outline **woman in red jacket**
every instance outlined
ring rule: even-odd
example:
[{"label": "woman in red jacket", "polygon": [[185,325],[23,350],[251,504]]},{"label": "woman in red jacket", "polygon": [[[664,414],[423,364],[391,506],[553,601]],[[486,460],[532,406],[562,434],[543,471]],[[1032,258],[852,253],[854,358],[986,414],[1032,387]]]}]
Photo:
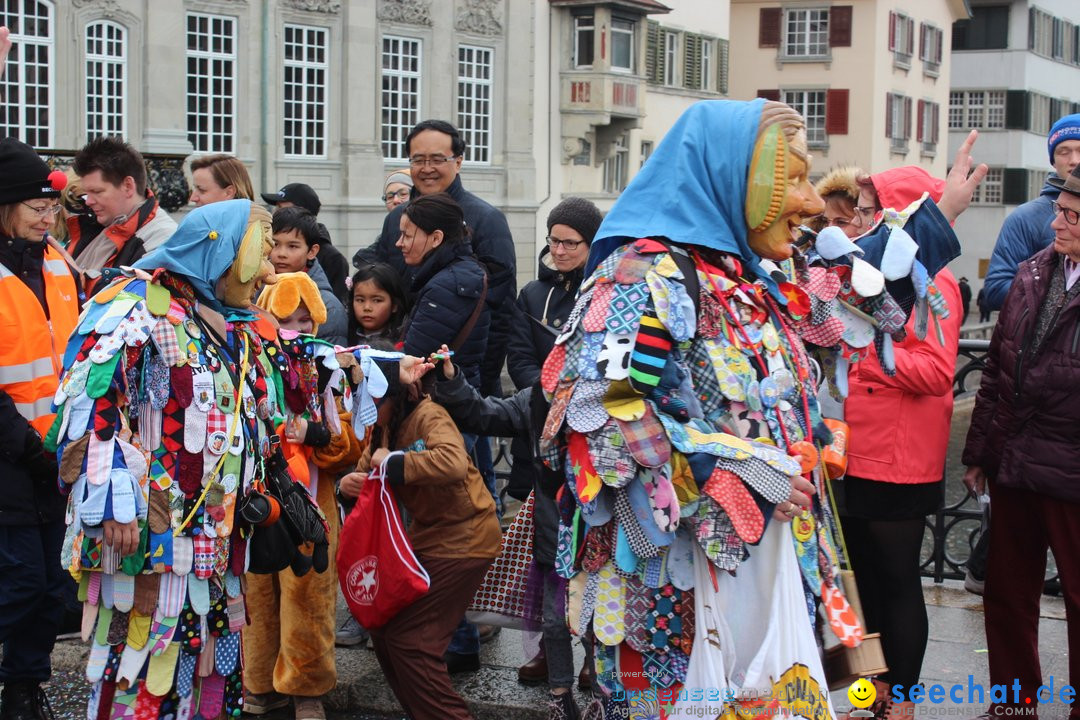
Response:
[{"label": "woman in red jacket", "polygon": [[[855,366],[850,375],[845,417],[850,429],[847,475],[843,482],[842,525],[869,632],[880,632],[888,671],[877,679],[881,684],[903,686],[905,697],[910,686],[918,683],[929,632],[919,567],[925,517],[939,508],[943,497],[943,472],[953,406],[952,388],[962,314],[958,284],[948,268],[935,275],[934,282],[948,305],[949,316],[940,320],[943,344],[932,327],[920,341],[914,331],[915,312],[906,325],[907,338],[894,344],[896,375],[886,375],[872,346],[870,356]],[[940,196],[940,184],[918,168],[904,167],[878,174],[860,183],[861,205],[902,209],[928,191],[935,202]],[[884,712],[891,714],[908,710],[911,703],[899,703]],[[892,693],[879,686],[878,698],[888,698]]]}]

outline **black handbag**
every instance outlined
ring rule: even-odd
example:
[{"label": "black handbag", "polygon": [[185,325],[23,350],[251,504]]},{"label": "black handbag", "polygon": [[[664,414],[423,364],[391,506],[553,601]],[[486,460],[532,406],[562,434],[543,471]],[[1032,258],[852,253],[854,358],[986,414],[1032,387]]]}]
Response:
[{"label": "black handbag", "polygon": [[[290,567],[298,578],[312,569],[321,574],[328,568],[329,527],[324,515],[302,484],[294,480],[288,471],[285,457],[277,450],[265,463],[265,476],[261,491],[253,491],[243,498],[237,508],[241,517],[253,527],[249,543],[249,557],[248,572],[259,574],[272,574]],[[306,554],[301,547],[308,543],[314,544],[311,555]]]}]

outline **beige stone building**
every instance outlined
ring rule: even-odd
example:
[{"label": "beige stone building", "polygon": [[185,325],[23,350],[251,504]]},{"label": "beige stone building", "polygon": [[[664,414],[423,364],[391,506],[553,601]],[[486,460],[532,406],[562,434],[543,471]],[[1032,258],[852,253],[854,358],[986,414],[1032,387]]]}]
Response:
[{"label": "beige stone building", "polygon": [[919,164],[936,175],[944,175],[948,168],[946,123],[949,98],[951,23],[969,16],[965,0],[921,0],[915,4],[886,0],[828,1],[731,0],[731,65],[731,97],[742,99],[762,96],[786,101],[806,116],[816,175],[837,164],[856,164],[872,171],[903,164]]}]

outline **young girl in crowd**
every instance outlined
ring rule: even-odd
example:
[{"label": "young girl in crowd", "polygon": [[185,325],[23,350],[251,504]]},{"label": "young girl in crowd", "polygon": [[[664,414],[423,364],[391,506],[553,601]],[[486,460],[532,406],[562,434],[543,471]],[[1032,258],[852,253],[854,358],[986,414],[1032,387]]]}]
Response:
[{"label": "young girl in crowd", "polygon": [[391,265],[384,263],[363,264],[351,278],[351,311],[349,315],[348,345],[370,344],[374,340],[386,340],[393,344],[399,342],[404,321],[408,314],[408,300],[403,279]]},{"label": "young girl in crowd", "polygon": [[[290,568],[272,575],[247,574],[248,610],[252,631],[244,643],[245,713],[261,715],[293,702],[296,720],[324,720],[325,716],[320,697],[336,685],[334,646],[337,579],[335,563],[331,562],[326,572],[309,572],[298,578]],[[306,412],[287,419],[279,431],[293,476],[307,486],[329,523],[329,558],[335,557],[340,524],[334,484],[335,477],[359,458],[361,448],[351,430],[351,417],[339,411],[340,433],[334,434],[325,420],[317,420]],[[277,284],[266,287],[256,303],[278,319],[287,356],[294,357],[288,344],[309,342],[326,318],[326,309],[315,282],[304,272],[279,274]],[[330,372],[319,366],[321,382],[313,391],[321,398]],[[299,405],[310,404],[310,398],[299,399]]]},{"label": "young girl in crowd", "polygon": [[371,630],[375,651],[386,680],[409,717],[419,720],[464,720],[471,717],[467,705],[452,686],[443,655],[467,607],[500,548],[501,533],[492,498],[476,468],[471,464],[461,434],[445,410],[420,391],[419,383],[402,383],[397,361],[377,361],[389,383],[385,396],[377,401],[378,417],[370,445],[357,466],[358,471],[342,477],[340,491],[344,497],[357,498],[370,470],[385,463],[385,478],[412,519],[407,533],[417,557],[430,576],[430,591],[378,629]]}]

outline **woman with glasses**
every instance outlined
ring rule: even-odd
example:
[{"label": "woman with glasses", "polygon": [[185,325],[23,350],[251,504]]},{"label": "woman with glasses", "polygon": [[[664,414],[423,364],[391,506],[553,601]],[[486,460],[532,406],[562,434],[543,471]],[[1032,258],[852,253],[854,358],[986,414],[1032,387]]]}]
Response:
[{"label": "woman with glasses", "polygon": [[[1076,550],[1080,543],[1080,405],[1075,394],[1080,378],[1080,242],[1080,168],[1068,175],[1047,181],[1059,191],[1051,224],[1053,243],[1021,263],[1000,312],[990,344],[963,455],[965,484],[974,496],[990,492],[992,515],[983,601],[991,683],[1016,683],[1020,692],[991,707],[990,717],[1022,712],[1024,698],[1033,697],[1042,682],[1038,651],[1039,599],[1044,583],[1047,549],[1053,550],[1065,599],[1069,642],[1069,674],[1074,683],[1080,675],[1080,651],[1077,628],[1080,616],[1080,563]],[[1070,718],[1080,716],[1080,702],[1073,700]]]},{"label": "woman with glasses", "polygon": [[825,203],[825,210],[813,223],[813,229],[819,231],[829,226],[835,226],[842,230],[848,238],[855,238],[864,233],[869,227],[875,211],[871,209],[868,217],[858,210],[859,188],[855,179],[866,172],[854,166],[840,166],[832,169],[820,180],[816,183],[815,188]]},{"label": "woman with glasses", "polygon": [[0,338],[0,472],[5,490],[0,494],[0,642],[3,646],[3,659],[0,663],[0,715],[7,720],[29,720],[46,717],[47,702],[39,685],[50,678],[50,654],[64,614],[64,588],[70,579],[58,560],[63,539],[65,499],[58,490],[56,455],[44,450],[43,439],[55,419],[51,403],[56,392],[63,349],[78,320],[78,287],[61,254],[48,243],[47,235],[60,210],[59,198],[67,179],[62,171],[51,171],[31,147],[10,137],[0,141]]},{"label": "woman with glasses", "polygon": [[[600,210],[591,202],[582,198],[571,197],[563,200],[548,214],[546,247],[540,252],[538,278],[525,285],[518,296],[507,358],[508,371],[518,391],[532,386],[539,380],[541,368],[572,310],[591,243],[603,219]],[[509,488],[510,495],[523,500],[535,489],[533,553],[535,561],[544,576],[544,617],[543,640],[539,654],[518,669],[519,682],[529,684],[547,682],[551,688],[553,705],[572,704],[573,660],[571,637],[561,612],[556,612],[555,598],[565,591],[554,571],[558,513],[553,494],[542,490],[541,469],[532,455],[532,442],[515,437],[512,447],[513,462]],[[587,658],[579,677],[579,685],[584,688],[591,687],[591,660]]]},{"label": "woman with glasses", "polygon": [[382,198],[385,204],[387,211],[391,211],[398,206],[408,201],[413,188],[413,181],[411,175],[405,171],[394,171],[387,176],[384,183],[384,192]]}]

